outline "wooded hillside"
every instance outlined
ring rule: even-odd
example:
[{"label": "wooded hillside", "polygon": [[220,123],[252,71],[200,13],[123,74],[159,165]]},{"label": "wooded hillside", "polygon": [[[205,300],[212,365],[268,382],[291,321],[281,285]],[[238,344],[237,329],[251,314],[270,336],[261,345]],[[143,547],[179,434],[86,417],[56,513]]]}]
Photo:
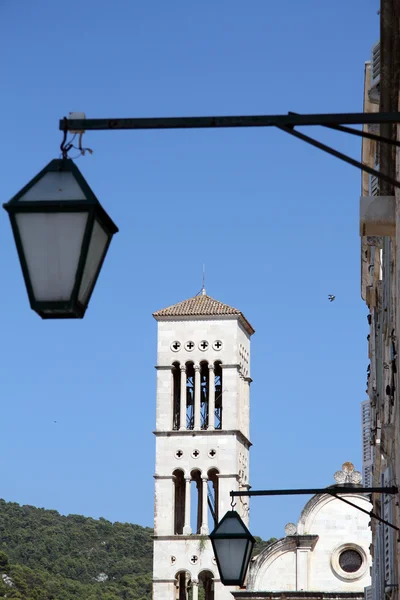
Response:
[{"label": "wooded hillside", "polygon": [[[151,600],[152,562],[152,529],[126,523],[112,523],[102,518],[98,520],[77,515],[62,516],[56,511],[9,503],[0,499],[0,597],[32,600]],[[255,554],[267,543],[258,538]]]}]

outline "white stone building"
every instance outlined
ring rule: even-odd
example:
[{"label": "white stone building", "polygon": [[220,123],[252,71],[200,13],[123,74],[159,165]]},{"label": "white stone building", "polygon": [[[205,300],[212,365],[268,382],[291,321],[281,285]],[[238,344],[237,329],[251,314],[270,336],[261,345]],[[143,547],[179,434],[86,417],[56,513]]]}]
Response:
[{"label": "white stone building", "polygon": [[[259,600],[266,597],[271,600],[308,599],[364,599],[364,588],[370,589],[370,573],[371,559],[369,549],[372,537],[369,526],[370,516],[349,505],[329,494],[313,496],[306,504],[297,524],[290,523],[285,527],[286,537],[270,545],[251,561],[247,580],[246,591],[232,592],[236,599]],[[367,497],[356,492],[358,485],[354,485],[354,493],[342,495],[346,499],[369,512],[372,507]],[[340,485],[332,486],[340,489]],[[345,463],[344,468],[351,464]]]},{"label": "white stone building", "polygon": [[[207,600],[230,600],[232,588],[225,588],[220,581],[210,542],[207,536],[209,532],[230,507],[229,491],[249,488],[249,472],[250,340],[254,330],[241,311],[208,297],[204,289],[200,295],[153,313],[158,325],[156,441],[153,595],[153,600],[196,600],[202,587],[201,597]],[[248,522],[248,501],[244,500],[237,503],[237,510],[246,523]]]},{"label": "white stone building", "polygon": [[[399,299],[400,295],[400,189],[375,175],[363,172],[361,182],[360,215],[361,257],[361,295],[368,308],[367,316],[369,328],[368,341],[367,391],[368,399],[364,405],[368,407],[365,422],[365,475],[374,487],[399,486],[400,476],[400,415],[399,408],[400,372],[398,358],[399,353],[400,323]],[[394,0],[381,0],[380,15],[380,40],[372,46],[371,59],[364,66],[364,112],[398,112],[400,104],[400,86],[397,63],[399,59],[400,27],[400,4]],[[400,572],[400,538],[396,529],[372,520],[372,539],[371,552],[373,560],[372,579],[372,600],[400,600],[399,576]],[[362,143],[362,161],[364,165],[396,180],[400,181],[400,149],[390,144],[363,137]],[[396,527],[400,528],[399,494],[393,495],[374,493],[372,499],[374,512]],[[365,133],[377,133],[400,145],[400,128],[383,123],[379,125],[364,125]]]}]

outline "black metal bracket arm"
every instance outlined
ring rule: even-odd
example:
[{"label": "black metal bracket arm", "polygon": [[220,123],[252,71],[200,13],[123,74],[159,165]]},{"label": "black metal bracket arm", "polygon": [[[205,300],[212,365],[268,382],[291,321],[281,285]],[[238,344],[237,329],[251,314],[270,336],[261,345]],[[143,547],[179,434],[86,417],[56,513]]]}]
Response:
[{"label": "black metal bracket arm", "polygon": [[65,124],[65,118],[60,120],[59,127],[61,131],[68,130],[82,131],[87,130],[108,130],[127,129],[131,130],[152,129],[177,129],[255,127],[286,126],[309,126],[321,125],[325,126],[340,125],[380,124],[385,123],[395,124],[400,122],[400,112],[388,113],[348,113],[326,114],[309,114],[303,115],[291,112],[286,115],[225,116],[179,117],[98,119],[67,119]]},{"label": "black metal bracket arm", "polygon": [[104,130],[177,129],[210,128],[267,127],[275,127],[343,161],[396,187],[400,188],[400,182],[386,174],[376,170],[314,139],[295,130],[295,126],[314,126],[318,125],[376,141],[393,145],[400,146],[400,142],[394,139],[347,127],[349,125],[381,124],[385,123],[394,124],[400,123],[400,113],[355,113],[315,114],[303,115],[289,111],[288,115],[277,115],[186,117],[102,119],[60,119],[59,127],[65,134],[69,131]]},{"label": "black metal bracket arm", "polygon": [[400,532],[400,528],[387,521],[372,511],[368,511],[357,505],[342,497],[342,494],[358,494],[369,493],[367,494],[379,493],[393,495],[398,494],[398,489],[396,486],[386,487],[367,488],[356,485],[340,485],[340,487],[310,489],[284,490],[254,490],[232,491],[229,493],[231,498],[244,496],[248,497],[255,496],[270,496],[293,495],[318,495],[327,494],[331,495],[382,523]]}]

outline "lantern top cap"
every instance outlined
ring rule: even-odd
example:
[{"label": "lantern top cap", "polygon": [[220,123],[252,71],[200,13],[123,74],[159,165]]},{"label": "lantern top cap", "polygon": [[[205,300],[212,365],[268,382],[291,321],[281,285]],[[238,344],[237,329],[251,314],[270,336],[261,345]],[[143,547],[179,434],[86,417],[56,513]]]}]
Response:
[{"label": "lantern top cap", "polygon": [[67,158],[52,160],[7,203],[3,205],[4,209],[11,214],[21,210],[32,212],[51,210],[95,210],[97,215],[111,233],[116,233],[119,229],[105,211],[78,168],[72,160]]},{"label": "lantern top cap", "polygon": [[233,510],[227,512],[211,533],[209,537],[212,539],[222,538],[226,536],[238,538],[243,537],[253,540],[255,543],[255,540],[247,527],[237,512]]}]

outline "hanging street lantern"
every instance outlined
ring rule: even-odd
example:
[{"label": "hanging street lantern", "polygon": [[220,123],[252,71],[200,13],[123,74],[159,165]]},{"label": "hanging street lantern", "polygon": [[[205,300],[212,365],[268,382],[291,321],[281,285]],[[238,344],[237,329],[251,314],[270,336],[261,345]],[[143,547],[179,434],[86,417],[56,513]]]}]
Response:
[{"label": "hanging street lantern", "polygon": [[243,586],[255,541],[254,538],[236,511],[232,510],[227,512],[220,522],[216,526],[209,536],[211,541],[220,576],[221,581],[224,585]]},{"label": "hanging street lantern", "polygon": [[31,307],[38,314],[44,319],[83,318],[113,235],[119,230],[102,207],[77,167],[72,160],[65,157],[52,161],[14,197],[2,207],[8,212]]}]

